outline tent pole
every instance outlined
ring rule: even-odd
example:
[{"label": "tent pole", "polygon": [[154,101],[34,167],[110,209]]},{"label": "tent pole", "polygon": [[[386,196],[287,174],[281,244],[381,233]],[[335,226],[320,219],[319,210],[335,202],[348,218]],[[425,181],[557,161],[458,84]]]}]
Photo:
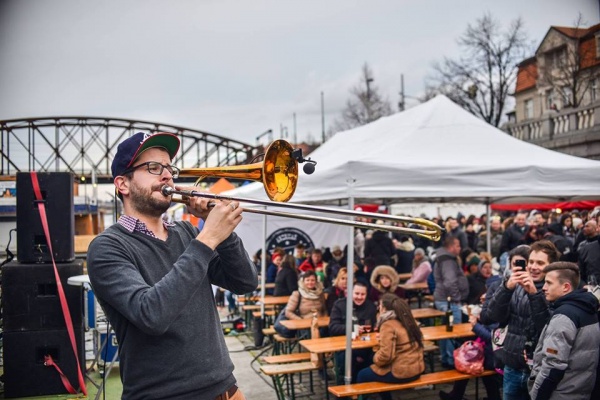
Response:
[{"label": "tent pole", "polygon": [[486,245],[487,251],[491,256],[491,207],[489,198],[486,198],[486,214],[487,218],[486,229]]},{"label": "tent pole", "polygon": [[[267,215],[263,215],[263,230],[262,234],[263,234],[261,258],[261,320],[264,325],[265,313],[265,306],[264,302],[265,294],[266,272],[266,250],[267,228]],[[267,206],[264,206],[265,210],[267,209]]]},{"label": "tent pole", "polygon": [[[347,250],[347,273],[348,275],[347,286],[346,322],[346,339],[345,362],[345,373],[344,380],[345,384],[351,384],[352,374],[352,333],[353,329],[352,322],[353,302],[352,297],[354,282],[354,228],[349,226],[349,238]],[[354,210],[354,197],[350,196],[348,200],[349,209]]]}]

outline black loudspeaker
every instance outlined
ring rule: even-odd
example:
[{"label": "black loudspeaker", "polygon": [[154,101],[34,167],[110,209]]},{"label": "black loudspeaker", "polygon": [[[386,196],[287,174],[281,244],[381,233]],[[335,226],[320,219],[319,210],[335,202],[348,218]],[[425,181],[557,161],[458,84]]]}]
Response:
[{"label": "black loudspeaker", "polygon": [[[2,267],[2,285],[4,332],[44,330],[53,329],[66,329],[52,264],[26,264],[12,261]],[[78,329],[83,326],[83,290],[82,286],[69,285],[67,281],[69,277],[83,274],[83,260],[77,260],[70,263],[57,264],[57,267],[74,326]]]},{"label": "black loudspeaker", "polygon": [[[45,206],[54,257],[56,262],[69,262],[75,259],[74,252],[74,202],[73,193],[74,178],[73,174],[65,172],[37,173],[42,198]],[[30,172],[17,173],[17,257],[19,261],[26,263],[46,263],[52,261],[41,221],[37,202],[33,188]]]},{"label": "black loudspeaker", "polygon": [[[44,365],[45,355],[50,355],[53,360],[68,378],[72,386],[77,390],[79,385],[76,360],[68,334],[67,330],[52,330],[3,332],[4,374],[4,398],[11,398],[47,395],[67,393],[57,370],[53,367]],[[78,328],[74,330],[79,360],[82,373],[85,373],[85,351],[84,328]]]}]

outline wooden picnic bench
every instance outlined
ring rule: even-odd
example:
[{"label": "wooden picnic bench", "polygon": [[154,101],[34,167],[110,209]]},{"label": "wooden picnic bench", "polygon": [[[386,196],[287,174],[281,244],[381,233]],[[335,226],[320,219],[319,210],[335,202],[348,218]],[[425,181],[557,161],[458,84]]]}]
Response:
[{"label": "wooden picnic bench", "polygon": [[[328,392],[339,398],[342,397],[348,397],[352,399],[358,399],[359,395],[369,394],[409,389],[421,386],[449,383],[460,380],[483,377],[496,374],[495,371],[486,370],[480,375],[473,375],[465,374],[456,370],[444,370],[446,371],[435,372],[421,375],[419,379],[408,383],[395,383],[369,382],[346,385],[329,386]],[[478,387],[476,387],[476,396],[478,399]]]},{"label": "wooden picnic bench", "polygon": [[282,364],[295,362],[299,362],[310,361],[310,356],[311,356],[309,352],[303,352],[299,353],[283,354],[278,355],[266,356],[262,358],[263,362],[267,364]]}]

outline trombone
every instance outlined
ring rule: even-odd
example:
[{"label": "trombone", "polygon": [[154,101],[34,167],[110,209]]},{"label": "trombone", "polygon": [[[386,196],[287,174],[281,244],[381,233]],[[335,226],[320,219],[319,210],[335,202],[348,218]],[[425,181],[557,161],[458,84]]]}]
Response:
[{"label": "trombone", "polygon": [[167,185],[162,186],[161,191],[164,196],[171,196],[171,201],[180,203],[189,204],[189,197],[199,197],[217,200],[226,200],[267,206],[271,206],[323,213],[342,215],[355,218],[366,218],[416,224],[425,228],[412,228],[399,226],[383,225],[366,222],[300,214],[272,210],[247,208],[243,208],[244,212],[291,218],[385,231],[402,233],[415,235],[435,241],[441,240],[442,227],[430,221],[422,218],[416,218],[340,209],[301,204],[286,203],[292,196],[297,185],[298,177],[298,161],[293,154],[293,148],[287,141],[277,140],[270,144],[265,154],[263,162],[246,165],[223,167],[181,169],[180,176],[207,177],[222,177],[258,181],[262,182],[266,192],[271,201],[227,196],[201,192],[192,190],[188,191],[177,190]]}]

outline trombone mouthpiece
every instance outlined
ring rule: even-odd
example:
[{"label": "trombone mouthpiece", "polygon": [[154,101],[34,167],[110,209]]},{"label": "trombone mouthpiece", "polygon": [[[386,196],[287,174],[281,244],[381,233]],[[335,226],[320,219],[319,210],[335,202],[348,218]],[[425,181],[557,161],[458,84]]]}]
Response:
[{"label": "trombone mouthpiece", "polygon": [[161,193],[165,196],[169,196],[173,194],[174,189],[171,187],[167,185],[164,185],[161,189]]}]

